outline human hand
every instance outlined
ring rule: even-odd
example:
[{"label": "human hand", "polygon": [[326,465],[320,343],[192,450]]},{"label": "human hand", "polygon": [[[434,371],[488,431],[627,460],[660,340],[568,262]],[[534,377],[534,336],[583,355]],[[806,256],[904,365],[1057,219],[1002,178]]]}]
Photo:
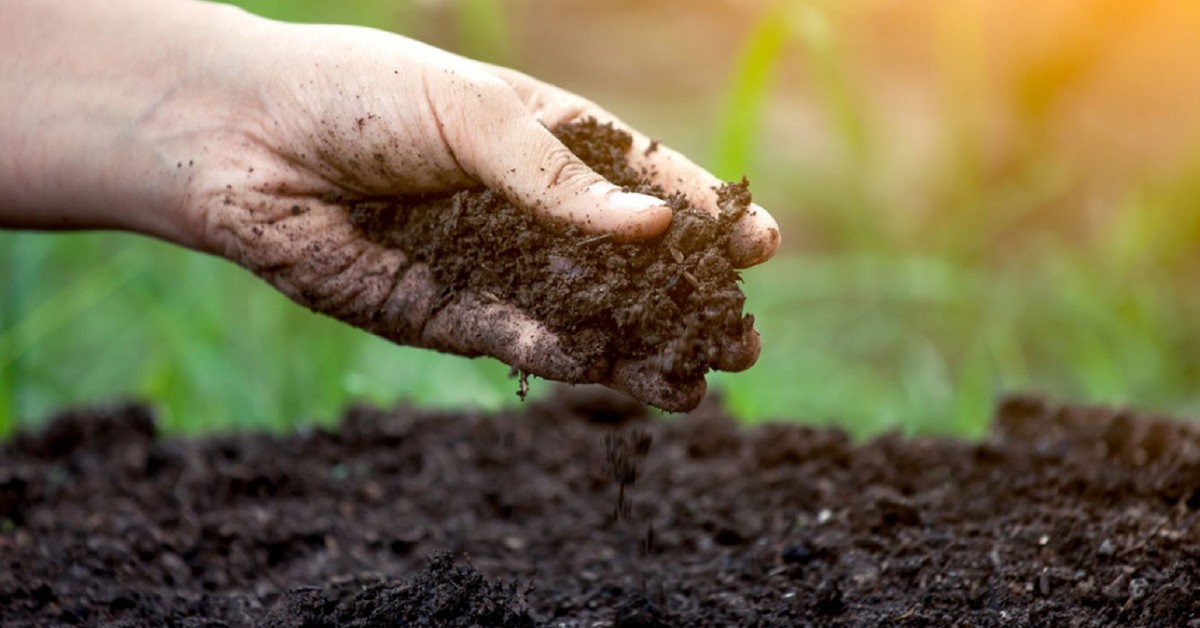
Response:
[{"label": "human hand", "polygon": [[[603,383],[666,409],[689,409],[704,395],[704,379],[681,386],[667,384],[647,362],[583,363],[565,352],[555,334],[514,307],[466,293],[435,309],[442,287],[404,252],[370,243],[349,223],[347,207],[357,200],[487,185],[542,218],[568,220],[590,231],[629,240],[654,236],[668,227],[672,213],[661,199],[624,193],[582,164],[545,128],[591,116],[629,128],[586,100],[516,72],[472,61],[398,36],[363,28],[282,24],[223,11],[218,50],[206,57],[202,72],[186,66],[168,92],[138,123],[162,165],[178,174],[154,179],[168,182],[176,226],[160,229],[158,234],[242,264],[299,303],[396,342],[468,356],[489,355],[530,374],[563,381]],[[635,140],[630,159],[654,174],[665,189],[682,191],[694,205],[716,212],[716,178],[665,146],[648,152],[649,139],[630,130]],[[754,206],[735,227],[729,254],[742,267],[769,259],[779,242],[778,228],[766,211]],[[738,371],[753,364],[760,346],[754,332],[727,349],[720,368]]]}]

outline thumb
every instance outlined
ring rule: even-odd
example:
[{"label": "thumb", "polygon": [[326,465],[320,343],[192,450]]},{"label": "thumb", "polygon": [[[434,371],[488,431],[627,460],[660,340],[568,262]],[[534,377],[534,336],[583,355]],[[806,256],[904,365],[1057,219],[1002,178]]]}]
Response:
[{"label": "thumb", "polygon": [[662,233],[671,223],[672,210],[662,199],[642,194],[625,192],[588,167],[564,145],[529,111],[512,90],[504,86],[491,98],[474,99],[463,117],[467,132],[455,134],[443,131],[463,169],[490,188],[501,192],[516,204],[533,212],[540,218],[565,220],[591,233],[610,234],[623,241],[651,237]]}]

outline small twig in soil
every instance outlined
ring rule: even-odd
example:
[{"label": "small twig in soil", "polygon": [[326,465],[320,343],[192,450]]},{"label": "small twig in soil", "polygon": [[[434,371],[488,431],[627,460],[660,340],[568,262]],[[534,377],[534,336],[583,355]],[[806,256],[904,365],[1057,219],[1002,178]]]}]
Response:
[{"label": "small twig in soil", "polygon": [[528,373],[513,366],[509,373],[509,378],[514,377],[518,378],[518,389],[516,393],[519,398],[523,401],[525,401],[529,392]]},{"label": "small twig in soil", "polygon": [[486,266],[479,266],[480,271],[488,275],[494,283],[496,285],[505,285],[505,283],[501,281],[500,277],[490,268]]},{"label": "small twig in soil", "polygon": [[611,234],[605,233],[581,241],[576,244],[577,247],[585,246],[590,244],[607,240],[611,237]]}]

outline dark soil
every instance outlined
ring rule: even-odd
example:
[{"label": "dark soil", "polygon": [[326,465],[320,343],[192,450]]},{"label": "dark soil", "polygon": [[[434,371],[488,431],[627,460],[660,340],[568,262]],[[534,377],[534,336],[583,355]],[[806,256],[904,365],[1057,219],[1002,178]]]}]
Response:
[{"label": "dark soil", "polygon": [[1125,411],[1058,406],[1035,399],[1015,398],[1000,405],[993,434],[983,443],[887,436],[855,445],[842,432],[781,424],[739,429],[712,400],[678,421],[657,419],[623,398],[580,389],[501,416],[360,408],[348,412],[335,431],[317,430],[285,437],[254,435],[187,440],[157,438],[149,411],[137,406],[68,412],[41,433],[21,435],[0,451],[0,622],[7,627],[81,623],[132,626],[668,626],[747,625],[1200,626],[1200,440],[1194,427]]},{"label": "dark soil", "polygon": [[716,217],[689,205],[685,197],[650,183],[648,173],[637,171],[626,162],[633,141],[628,134],[591,119],[558,128],[555,134],[586,163],[610,181],[632,191],[667,199],[675,213],[670,227],[662,236],[637,243],[619,243],[572,226],[539,223],[530,212],[517,208],[495,192],[484,189],[365,202],[352,211],[351,218],[370,240],[403,250],[430,267],[434,278],[445,287],[444,297],[467,290],[511,303],[562,337],[567,351],[585,364],[611,364],[620,359],[650,360],[668,382],[693,382],[720,363],[724,346],[740,342],[753,327],[754,317],[743,314],[744,296],[727,252],[730,228],[746,211],[752,199],[745,181],[717,191],[722,214]]}]

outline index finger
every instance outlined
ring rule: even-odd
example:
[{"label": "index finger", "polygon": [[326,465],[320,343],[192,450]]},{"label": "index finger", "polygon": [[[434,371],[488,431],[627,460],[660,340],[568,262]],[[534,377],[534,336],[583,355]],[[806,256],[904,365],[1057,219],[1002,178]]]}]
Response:
[{"label": "index finger", "polygon": [[[652,181],[667,190],[675,190],[684,194],[692,206],[704,209],[714,216],[720,214],[717,191],[726,183],[680,153],[646,137],[598,107],[594,106],[576,119],[591,117],[604,121],[611,121],[614,126],[628,132],[633,138],[633,144],[629,157],[630,166],[647,173]],[[765,262],[773,256],[780,243],[780,234],[777,222],[765,209],[756,203],[751,203],[746,212],[734,225],[730,241],[730,256],[737,267],[744,268]]]},{"label": "index finger", "polygon": [[[631,167],[645,172],[650,179],[664,189],[683,193],[692,206],[704,209],[714,216],[719,215],[717,192],[724,182],[680,153],[649,138],[599,106],[581,97],[508,68],[488,65],[488,69],[511,85],[543,124],[551,128],[567,123],[591,118],[610,123],[616,128],[630,134],[633,142],[628,158]],[[780,233],[777,221],[763,208],[753,202],[746,213],[733,227],[729,253],[736,266],[743,268],[762,263],[773,256],[780,243]]]}]

